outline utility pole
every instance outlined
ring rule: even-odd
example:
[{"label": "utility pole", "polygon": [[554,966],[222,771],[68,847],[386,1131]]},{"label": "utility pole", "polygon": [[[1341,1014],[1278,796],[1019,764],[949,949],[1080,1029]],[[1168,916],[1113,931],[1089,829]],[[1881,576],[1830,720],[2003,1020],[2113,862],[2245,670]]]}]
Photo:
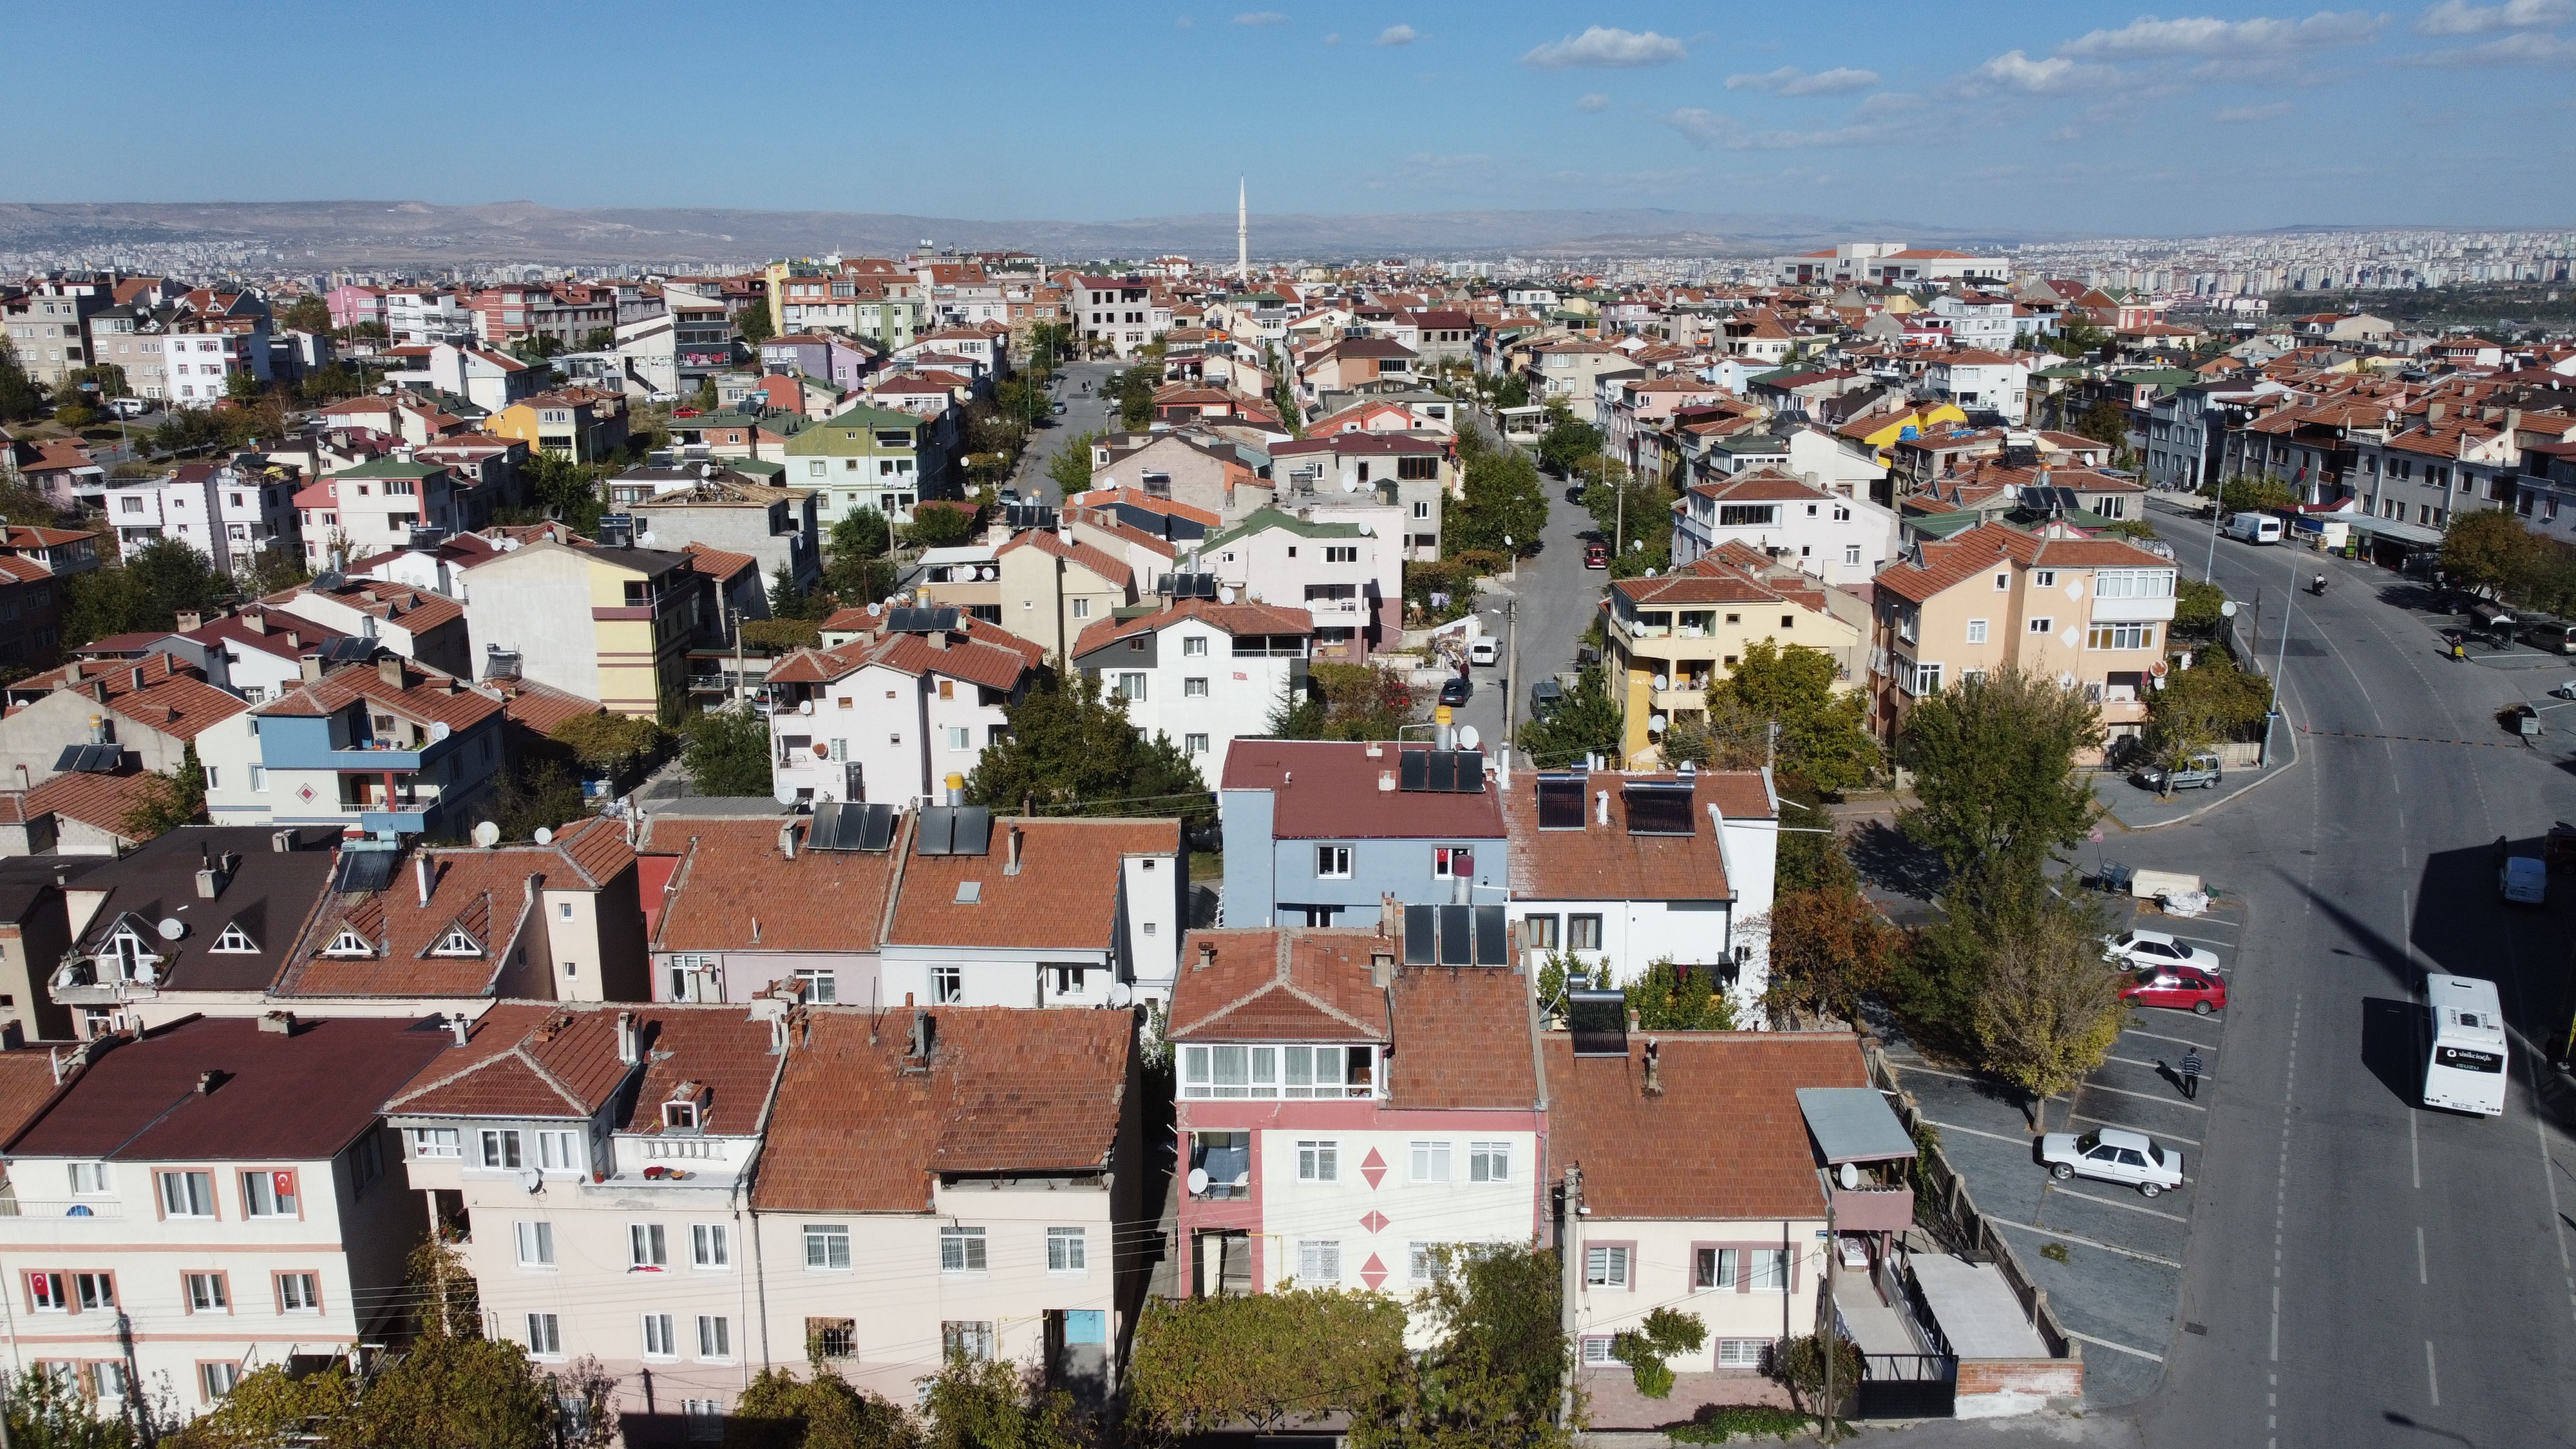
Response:
[{"label": "utility pole", "polygon": [[1838,1442],[1836,1408],[1838,1403],[1834,1388],[1834,1368],[1841,1340],[1833,1294],[1835,1219],[1832,1190],[1829,1185],[1826,1195],[1826,1251],[1818,1275],[1820,1302],[1818,1344],[1823,1351],[1822,1438],[1828,1444]]},{"label": "utility pole", "polygon": [[[1566,1343],[1578,1342],[1578,1306],[1583,1264],[1580,1234],[1582,1194],[1581,1168],[1578,1163],[1565,1169],[1563,1184],[1563,1229],[1560,1234],[1561,1267],[1561,1332]],[[1574,1407],[1574,1373],[1567,1372],[1561,1385],[1558,1421],[1561,1426],[1571,1424]]]},{"label": "utility pole", "polygon": [[1515,736],[1516,714],[1516,693],[1518,676],[1517,627],[1517,598],[1506,603],[1506,654],[1504,680],[1504,732],[1501,748],[1508,752]]}]

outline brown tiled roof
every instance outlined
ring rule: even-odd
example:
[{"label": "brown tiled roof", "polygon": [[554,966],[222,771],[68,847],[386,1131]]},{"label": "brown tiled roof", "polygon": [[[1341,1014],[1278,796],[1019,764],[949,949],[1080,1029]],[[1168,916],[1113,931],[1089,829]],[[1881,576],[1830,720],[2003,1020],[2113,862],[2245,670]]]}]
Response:
[{"label": "brown tiled roof", "polygon": [[1500,968],[1415,967],[1397,972],[1392,991],[1396,1046],[1387,1069],[1390,1106],[1397,1109],[1533,1108],[1540,1098],[1531,1030],[1530,978],[1519,970]]},{"label": "brown tiled roof", "polygon": [[[551,874],[560,885],[588,884],[551,846],[413,852],[383,891],[342,894],[324,899],[279,982],[278,995],[472,997],[488,992],[526,944],[529,926],[537,922],[536,892]],[[461,927],[475,942],[479,954],[447,956],[430,954],[452,927]],[[343,957],[324,954],[345,927],[372,947],[369,957]],[[431,889],[427,906],[421,905],[415,871],[423,858],[431,862]]]},{"label": "brown tiled roof", "polygon": [[1695,566],[1704,560],[1695,561],[1693,567],[1658,577],[1622,579],[1612,584],[1612,589],[1639,607],[1667,607],[1675,605],[1732,603],[1751,604],[1785,602],[1780,593],[1739,570],[1722,564],[1703,571]]},{"label": "brown tiled roof", "polygon": [[2034,536],[1999,524],[1988,524],[1964,531],[1945,542],[1927,542],[1921,546],[1922,564],[1918,566],[1909,559],[1896,560],[1873,577],[1873,585],[1920,605],[1953,586],[1985,573],[2006,559],[2027,562],[2036,552],[2041,541]]},{"label": "brown tiled roof", "polygon": [[902,1071],[912,1020],[899,1012],[879,1020],[861,1008],[806,1008],[794,1026],[752,1202],[759,1211],[928,1212],[937,1173],[1046,1175],[1105,1171],[1124,1113],[1134,1034],[1130,1013],[1071,1009],[943,1008],[931,1014],[934,1045],[928,1071]]},{"label": "brown tiled roof", "polygon": [[1549,1177],[1580,1163],[1585,1203],[1598,1218],[1727,1221],[1821,1218],[1826,1208],[1814,1152],[1795,1092],[1801,1087],[1860,1087],[1868,1084],[1855,1037],[1837,1033],[1658,1033],[1661,1095],[1649,1096],[1642,1091],[1644,1034],[1631,1035],[1627,1058],[1574,1057],[1568,1035],[1552,1031],[1541,1041],[1550,1103]]},{"label": "brown tiled roof", "polygon": [[598,1110],[627,1075],[628,1065],[617,1058],[617,1017],[620,1007],[578,1009],[537,1002],[498,1002],[471,1026],[468,1047],[449,1047],[387,1096],[383,1110],[394,1115],[589,1117]]},{"label": "brown tiled roof", "polygon": [[569,720],[605,712],[597,702],[533,681],[519,680],[489,684],[484,688],[501,693],[505,719],[540,734],[551,735],[554,730]]},{"label": "brown tiled roof", "polygon": [[[719,818],[695,819],[658,815],[649,820],[645,848],[683,855],[666,891],[653,948],[662,951],[862,952],[877,949],[898,853],[803,849],[809,820]],[[794,830],[801,844],[792,862],[778,850],[782,827]],[[896,844],[908,845],[909,820],[905,822]]]},{"label": "brown tiled roof", "polygon": [[1083,629],[1073,648],[1076,659],[1131,635],[1156,632],[1186,621],[1199,621],[1230,635],[1305,635],[1313,632],[1312,615],[1308,610],[1254,603],[1226,604],[1192,598],[1155,612],[1097,621]]},{"label": "brown tiled roof", "polygon": [[144,772],[110,775],[67,771],[25,793],[23,810],[30,816],[49,812],[131,839],[126,820],[138,806],[155,797],[157,776]]},{"label": "brown tiled roof", "polygon": [[184,741],[192,741],[209,726],[249,709],[248,703],[190,673],[177,673],[153,685],[110,698],[110,710],[160,733]]},{"label": "brown tiled roof", "polygon": [[[452,1039],[438,1024],[403,1018],[330,1018],[299,1023],[293,1034],[264,1031],[255,1017],[189,1018],[97,1056],[62,1095],[4,1146],[10,1156],[71,1156],[128,1161],[308,1161],[331,1157],[374,1125],[383,1100],[439,1053]],[[209,1071],[220,1073],[212,1092],[200,1091],[201,1079]]]},{"label": "brown tiled roof", "polygon": [[[1043,661],[1043,646],[1007,634],[995,625],[964,619],[945,648],[934,648],[927,635],[915,633],[867,634],[831,649],[800,648],[773,664],[765,678],[772,683],[828,683],[875,664],[914,676],[943,675],[1007,692]],[[856,611],[860,627],[873,630],[881,620],[862,611]]]},{"label": "brown tiled roof", "polygon": [[[909,855],[888,941],[966,947],[1061,947],[1083,950],[1107,949],[1115,931],[1123,860],[1132,854],[1177,857],[1180,848],[1179,821],[1102,818],[995,818],[988,854],[982,857]],[[1022,831],[1021,870],[1007,875],[1009,834]],[[968,905],[956,900],[960,883],[979,882],[979,900]]]},{"label": "brown tiled roof", "polygon": [[[1694,777],[1690,836],[1630,834],[1622,786],[1631,783],[1673,783],[1678,776],[1594,772],[1586,778],[1582,829],[1539,829],[1536,772],[1524,773],[1504,799],[1504,813],[1511,840],[1510,885],[1515,899],[1732,901],[1737,893],[1726,875],[1723,853],[1710,810],[1742,803],[1748,786],[1765,801],[1759,816],[1769,815],[1759,775],[1702,771]],[[1608,796],[1609,823],[1597,822],[1600,795]]]},{"label": "brown tiled roof", "polygon": [[[361,698],[385,705],[390,712],[423,725],[446,723],[452,729],[466,728],[502,711],[502,700],[442,673],[402,660],[399,668],[403,684],[398,687],[384,679],[379,661],[345,666],[328,673],[321,682],[302,685],[257,708],[256,713],[264,716],[327,717]],[[455,685],[452,693],[433,687],[439,681],[449,681]]]},{"label": "brown tiled roof", "polygon": [[[28,1049],[0,1051],[0,1142],[5,1142],[33,1120],[56,1091],[56,1055],[41,1046]],[[28,1196],[43,1196],[43,1188],[22,1184],[19,1191]]]},{"label": "brown tiled roof", "polygon": [[1093,545],[1078,541],[1068,544],[1054,531],[1038,529],[1023,532],[996,551],[996,556],[1026,547],[1032,547],[1056,557],[1080,564],[1110,584],[1123,588],[1132,582],[1132,572],[1128,565]]},{"label": "brown tiled roof", "polygon": [[1193,931],[1185,942],[1181,967],[1172,998],[1167,1036],[1176,1041],[1389,1041],[1393,1035],[1387,991],[1372,982],[1372,955],[1395,951],[1393,942],[1371,930],[1320,928],[1257,928]]},{"label": "brown tiled roof", "polygon": [[291,610],[296,599],[307,594],[327,597],[342,605],[416,632],[463,619],[463,607],[450,598],[400,584],[362,577],[349,579],[335,589],[308,584],[267,596],[260,602]]},{"label": "brown tiled roof", "polygon": [[674,1099],[684,1084],[696,1084],[691,1097],[700,1104],[700,1132],[727,1135],[749,1135],[758,1129],[783,1061],[770,1053],[772,1025],[731,1004],[696,1006],[662,1004],[639,1009],[640,1030],[646,1054],[645,1072],[624,1130],[648,1136],[663,1132],[662,1104]]},{"label": "brown tiled roof", "polygon": [[731,579],[747,569],[757,569],[758,560],[751,555],[715,549],[696,542],[683,544],[681,552],[687,557],[692,570],[718,580]]},{"label": "brown tiled roof", "polygon": [[1429,748],[1424,742],[1386,743],[1372,759],[1364,743],[1237,738],[1228,753],[1222,789],[1265,789],[1274,792],[1272,834],[1277,839],[1389,838],[1466,840],[1501,837],[1505,832],[1492,783],[1477,793],[1439,793],[1380,789],[1382,775],[1394,773],[1400,783],[1399,751]]}]

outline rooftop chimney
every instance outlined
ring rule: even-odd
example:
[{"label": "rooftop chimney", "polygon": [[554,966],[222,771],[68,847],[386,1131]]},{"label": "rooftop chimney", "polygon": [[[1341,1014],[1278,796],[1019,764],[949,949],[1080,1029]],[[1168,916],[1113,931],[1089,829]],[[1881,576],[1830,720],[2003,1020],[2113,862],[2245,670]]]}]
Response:
[{"label": "rooftop chimney", "polygon": [[267,633],[267,621],[264,611],[254,610],[241,615],[242,621],[252,632],[262,634]]},{"label": "rooftop chimney", "polygon": [[204,624],[204,615],[198,610],[178,610],[175,616],[176,632],[183,633],[193,632]]},{"label": "rooftop chimney", "polygon": [[641,1061],[640,1038],[635,1014],[631,1011],[620,1011],[617,1018],[617,1051],[619,1062],[629,1066],[637,1065]]},{"label": "rooftop chimney", "polygon": [[1659,1097],[1664,1093],[1660,1077],[1659,1044],[1655,1039],[1649,1038],[1645,1042],[1643,1056],[1643,1075],[1642,1088],[1646,1095]]},{"label": "rooftop chimney", "polygon": [[1199,943],[1197,964],[1194,969],[1203,970],[1213,965],[1217,954],[1217,947],[1214,942],[1203,940]]},{"label": "rooftop chimney", "polygon": [[451,1015],[448,1022],[453,1034],[453,1046],[462,1048],[470,1045],[470,1021],[461,1011]]},{"label": "rooftop chimney", "polygon": [[198,1095],[211,1095],[227,1078],[228,1074],[220,1070],[211,1069],[201,1072],[195,1089]]},{"label": "rooftop chimney", "polygon": [[433,876],[431,863],[426,850],[415,854],[414,858],[416,883],[419,907],[425,910],[430,902]]},{"label": "rooftop chimney", "polygon": [[302,656],[299,661],[303,682],[309,685],[321,682],[325,672],[325,663],[319,655],[309,654]]},{"label": "rooftop chimney", "polygon": [[400,656],[389,654],[377,661],[377,667],[380,679],[391,688],[400,689],[404,687],[403,662]]},{"label": "rooftop chimney", "polygon": [[1392,952],[1384,950],[1373,950],[1371,954],[1371,979],[1373,985],[1382,988],[1390,986],[1393,979],[1395,958]]},{"label": "rooftop chimney", "polygon": [[1016,875],[1020,872],[1023,843],[1023,830],[1018,824],[1012,824],[1007,829],[1008,861],[1006,868],[1006,875]]},{"label": "rooftop chimney", "polygon": [[1608,791],[1596,791],[1595,823],[1607,827],[1609,820]]},{"label": "rooftop chimney", "polygon": [[293,1012],[284,1010],[274,1010],[264,1013],[259,1019],[259,1031],[292,1036],[295,1031],[297,1022]]},{"label": "rooftop chimney", "polygon": [[795,823],[791,820],[781,824],[779,836],[779,849],[784,859],[793,860],[796,852],[796,838]]}]

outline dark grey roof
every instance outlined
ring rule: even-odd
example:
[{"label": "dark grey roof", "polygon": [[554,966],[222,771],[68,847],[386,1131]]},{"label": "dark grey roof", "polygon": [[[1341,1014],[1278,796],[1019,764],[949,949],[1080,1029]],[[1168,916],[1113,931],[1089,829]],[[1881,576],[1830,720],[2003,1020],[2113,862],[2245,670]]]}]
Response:
[{"label": "dark grey roof", "polygon": [[1809,1130],[1826,1165],[1916,1157],[1917,1147],[1881,1093],[1876,1088],[1798,1088],[1797,1099]]},{"label": "dark grey roof", "polygon": [[[260,992],[272,986],[307,915],[329,884],[338,830],[328,827],[282,831],[266,827],[185,826],[157,838],[122,859],[102,865],[72,882],[70,891],[108,893],[85,927],[81,947],[95,950],[128,915],[150,926],[169,918],[186,924],[186,933],[175,942],[151,941],[152,949],[169,953],[161,972],[163,989]],[[209,855],[219,860],[228,851],[237,856],[236,867],[215,899],[198,896],[196,876]],[[215,952],[210,948],[235,924],[257,949],[247,952]],[[294,838],[297,849],[274,851],[273,838],[282,832]]]}]

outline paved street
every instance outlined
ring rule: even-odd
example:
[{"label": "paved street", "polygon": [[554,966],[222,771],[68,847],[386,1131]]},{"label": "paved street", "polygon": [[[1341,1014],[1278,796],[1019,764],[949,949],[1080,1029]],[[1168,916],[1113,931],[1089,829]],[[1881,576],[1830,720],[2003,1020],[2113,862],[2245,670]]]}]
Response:
[{"label": "paved street", "polygon": [[[2495,725],[2496,709],[2566,678],[2566,663],[2506,671],[2441,658],[2419,588],[2383,570],[2297,551],[2220,542],[2214,578],[2241,600],[2264,587],[2270,635],[2288,581],[2324,569],[2335,582],[2322,600],[2299,594],[2290,633],[2284,698],[2301,757],[2287,774],[2192,821],[2108,840],[2104,849],[2133,866],[2196,871],[2233,889],[2240,929],[2179,928],[2221,942],[2232,993],[2222,1041],[2210,1023],[2159,1011],[2140,1030],[2217,1042],[2199,1116],[2189,1190],[2149,1205],[2183,1212],[2178,1297],[2168,1330],[2135,1315],[2099,1336],[2164,1356],[2161,1365],[2088,1345],[2088,1372],[2130,1379],[2146,1363],[2154,1386],[2123,1414],[1925,1436],[1940,1442],[2046,1443],[2065,1439],[2172,1446],[2563,1443],[2576,1395],[2565,1369],[2576,1361],[2575,1152],[2567,1136],[2576,1089],[2548,1066],[2546,1042],[2565,1033],[2571,1010],[2570,896],[2509,912],[2497,902],[2489,843],[2506,834],[2528,851],[2554,818],[2576,819],[2576,766],[2563,733],[2525,749]],[[2514,1037],[2511,1092],[2500,1120],[2419,1110],[2421,974],[2429,968],[2497,979]],[[2128,1310],[2122,1292],[2052,1287],[2052,1301],[2080,1332]],[[2180,1048],[2131,1033],[2114,1055],[2149,1060]],[[2205,556],[2160,515],[2192,575]],[[2149,1129],[2175,1117],[2148,1098],[2102,1099],[2165,1113]]]},{"label": "paved street", "polygon": [[[1100,388],[1121,368],[1115,362],[1077,362],[1064,365],[1057,374],[1053,395],[1067,404],[1066,414],[1049,418],[1046,425],[1033,430],[1014,481],[1025,497],[1050,503],[1060,503],[1062,491],[1047,475],[1049,465],[1075,435],[1115,428],[1115,422],[1104,414]],[[1080,390],[1087,384],[1091,390],[1087,395]]]},{"label": "paved street", "polygon": [[[1478,601],[1486,629],[1509,645],[1505,608],[1512,599],[1518,602],[1518,664],[1505,654],[1495,667],[1475,670],[1476,692],[1459,720],[1476,727],[1489,747],[1501,737],[1506,690],[1518,690],[1514,718],[1526,720],[1530,687],[1540,680],[1574,670],[1575,650],[1598,608],[1607,574],[1582,567],[1582,545],[1595,526],[1587,511],[1563,498],[1563,481],[1547,479],[1549,517],[1540,553],[1525,560]],[[1469,416],[1495,447],[1505,446],[1483,416],[1469,409]]]}]

